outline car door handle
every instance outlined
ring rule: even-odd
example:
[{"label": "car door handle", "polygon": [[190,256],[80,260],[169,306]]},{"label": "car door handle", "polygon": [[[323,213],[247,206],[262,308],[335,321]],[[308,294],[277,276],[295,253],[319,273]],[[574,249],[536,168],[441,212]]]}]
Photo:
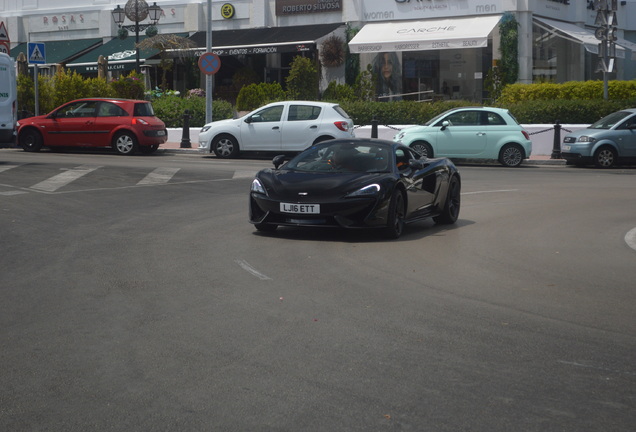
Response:
[{"label": "car door handle", "polygon": [[477,136],[483,136],[487,134],[484,132],[479,132],[478,131]]},{"label": "car door handle", "polygon": [[272,130],[279,130],[280,129],[279,126],[276,126],[272,127]]},{"label": "car door handle", "polygon": [[319,127],[317,125],[313,125],[309,127],[312,129],[316,129]]}]

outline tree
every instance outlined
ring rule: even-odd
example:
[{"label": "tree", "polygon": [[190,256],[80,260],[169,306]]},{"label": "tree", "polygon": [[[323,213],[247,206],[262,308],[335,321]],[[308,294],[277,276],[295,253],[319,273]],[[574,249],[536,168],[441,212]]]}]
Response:
[{"label": "tree", "polygon": [[136,48],[146,50],[158,50],[161,60],[160,65],[162,69],[162,79],[161,88],[166,91],[167,85],[167,71],[171,69],[173,64],[172,57],[188,57],[187,49],[196,47],[196,45],[192,40],[172,34],[159,34],[147,38],[138,43]]}]

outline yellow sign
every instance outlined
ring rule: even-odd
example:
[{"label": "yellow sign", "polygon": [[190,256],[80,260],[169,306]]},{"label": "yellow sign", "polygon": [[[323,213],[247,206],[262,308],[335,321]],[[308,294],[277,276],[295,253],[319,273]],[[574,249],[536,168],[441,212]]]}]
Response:
[{"label": "yellow sign", "polygon": [[221,10],[221,14],[224,19],[230,19],[234,17],[235,13],[235,9],[233,5],[228,3],[222,5]]}]

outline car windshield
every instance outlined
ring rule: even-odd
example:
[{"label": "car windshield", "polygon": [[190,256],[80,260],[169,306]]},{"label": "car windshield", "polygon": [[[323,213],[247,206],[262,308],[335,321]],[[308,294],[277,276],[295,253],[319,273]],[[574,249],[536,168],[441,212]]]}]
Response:
[{"label": "car windshield", "polygon": [[312,147],[294,158],[285,165],[283,169],[306,172],[313,172],[332,173],[336,172],[365,173],[387,172],[389,166],[390,146],[367,143],[336,142],[317,145]]},{"label": "car windshield", "polygon": [[589,129],[610,129],[615,125],[620,122],[625,118],[633,114],[627,111],[618,111],[607,116],[599,120],[590,126],[589,125]]}]

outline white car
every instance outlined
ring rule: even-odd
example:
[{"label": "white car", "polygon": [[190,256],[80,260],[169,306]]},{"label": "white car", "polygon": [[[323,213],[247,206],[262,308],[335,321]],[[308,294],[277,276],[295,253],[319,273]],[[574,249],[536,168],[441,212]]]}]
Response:
[{"label": "white car", "polygon": [[199,151],[203,153],[212,153],[221,158],[235,158],[243,151],[265,151],[300,152],[319,142],[337,138],[354,138],[353,123],[347,114],[339,105],[332,103],[301,101],[283,101],[266,105],[240,118],[216,121],[206,124],[199,133]]}]

